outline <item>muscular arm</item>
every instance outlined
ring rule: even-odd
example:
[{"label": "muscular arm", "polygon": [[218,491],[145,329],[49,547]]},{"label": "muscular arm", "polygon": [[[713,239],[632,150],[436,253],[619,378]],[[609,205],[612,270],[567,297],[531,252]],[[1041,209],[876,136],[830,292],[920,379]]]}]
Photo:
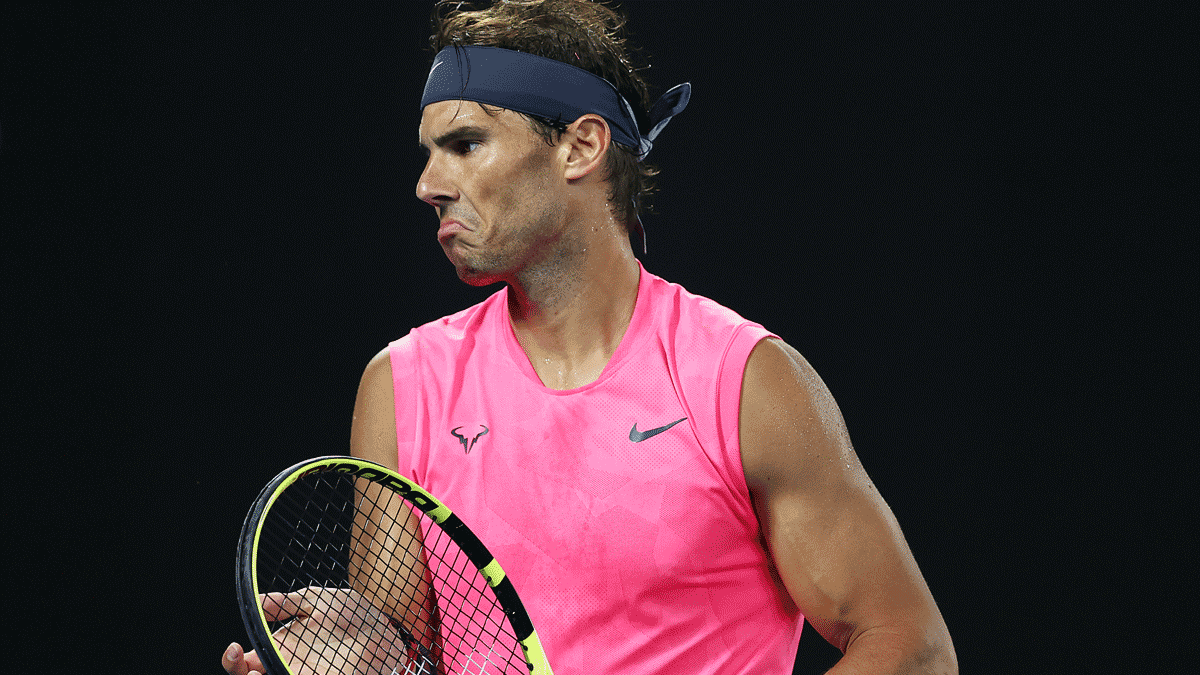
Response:
[{"label": "muscular arm", "polygon": [[750,356],[744,378],[739,423],[743,464],[756,511],[772,556],[785,587],[814,628],[845,655],[830,672],[841,675],[910,673],[957,674],[957,662],[949,633],[891,511],[866,474],[854,452],[839,409],[821,379],[799,353],[779,340],[760,341]]},{"label": "muscular arm", "polygon": [[[416,518],[405,502],[377,484],[360,480],[357,486],[360,506],[355,522],[359,544],[351,553],[350,568],[353,588],[374,600],[391,616],[399,620],[428,648],[432,648],[436,629],[433,625],[433,600],[426,561],[421,554],[420,533]],[[388,351],[384,349],[371,360],[365,370],[357,393],[351,430],[351,455],[398,470],[397,444],[392,375]],[[377,523],[391,523],[391,527],[381,527]]]}]

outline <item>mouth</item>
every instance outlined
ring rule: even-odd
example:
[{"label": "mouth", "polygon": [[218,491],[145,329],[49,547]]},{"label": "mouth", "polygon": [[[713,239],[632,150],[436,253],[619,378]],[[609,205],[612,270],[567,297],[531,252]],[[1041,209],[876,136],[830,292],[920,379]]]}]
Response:
[{"label": "mouth", "polygon": [[442,221],[438,230],[437,236],[440,243],[444,243],[451,238],[460,232],[471,231],[467,227],[457,220],[450,219]]}]

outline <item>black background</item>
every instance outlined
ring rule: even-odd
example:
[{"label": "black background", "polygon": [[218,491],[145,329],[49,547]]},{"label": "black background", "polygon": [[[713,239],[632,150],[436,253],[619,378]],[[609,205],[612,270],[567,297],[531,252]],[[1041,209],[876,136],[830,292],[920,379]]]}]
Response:
[{"label": "black background", "polygon": [[[838,398],[860,457],[895,511],[954,636],[964,672],[1135,671],[1187,655],[1197,622],[1182,611],[1195,592],[1194,527],[1184,491],[1194,485],[1197,279],[1197,111],[1194,18],[1168,6],[1119,9],[976,8],[974,2],[811,9],[802,4],[626,2],[633,42],[643,47],[655,95],[681,81],[694,83],[693,103],[660,138],[653,158],[662,169],[656,215],[649,215],[647,269],[766,325],[806,354]],[[143,3],[70,9],[25,5],[2,10],[0,130],[6,413],[5,439],[9,641],[54,673],[108,665],[124,671],[217,673],[220,650],[243,634],[234,594],[234,546],[243,515],[259,487],[283,467],[308,456],[345,452],[357,378],[370,356],[412,327],[480,300],[492,291],[462,286],[438,249],[432,210],[415,199],[417,102],[431,55],[426,49],[429,3],[354,3],[349,9],[308,2],[259,5]],[[831,654],[809,631],[796,672],[821,672]]]}]

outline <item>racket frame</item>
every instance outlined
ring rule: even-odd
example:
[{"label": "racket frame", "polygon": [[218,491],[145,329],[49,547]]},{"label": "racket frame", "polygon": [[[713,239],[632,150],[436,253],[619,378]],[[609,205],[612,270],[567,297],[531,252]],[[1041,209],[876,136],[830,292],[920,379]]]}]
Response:
[{"label": "racket frame", "polygon": [[244,520],[237,553],[237,589],[239,606],[250,641],[268,670],[295,675],[280,656],[270,632],[268,620],[258,599],[260,594],[257,575],[259,542],[266,516],[280,495],[301,478],[317,472],[333,472],[369,480],[391,490],[430,518],[462,549],[497,599],[520,645],[531,675],[553,675],[536,631],[511,581],[481,540],[442,502],[411,480],[380,464],[351,456],[329,455],[302,461],[279,473],[261,490]]}]

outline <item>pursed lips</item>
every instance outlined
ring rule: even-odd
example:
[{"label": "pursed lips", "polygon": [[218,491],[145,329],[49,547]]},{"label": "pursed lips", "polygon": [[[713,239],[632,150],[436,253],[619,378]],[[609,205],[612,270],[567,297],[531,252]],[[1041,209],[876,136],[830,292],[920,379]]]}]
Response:
[{"label": "pursed lips", "polygon": [[438,232],[438,238],[439,242],[443,242],[458,232],[467,231],[471,230],[459,221],[451,219],[441,221]]}]

